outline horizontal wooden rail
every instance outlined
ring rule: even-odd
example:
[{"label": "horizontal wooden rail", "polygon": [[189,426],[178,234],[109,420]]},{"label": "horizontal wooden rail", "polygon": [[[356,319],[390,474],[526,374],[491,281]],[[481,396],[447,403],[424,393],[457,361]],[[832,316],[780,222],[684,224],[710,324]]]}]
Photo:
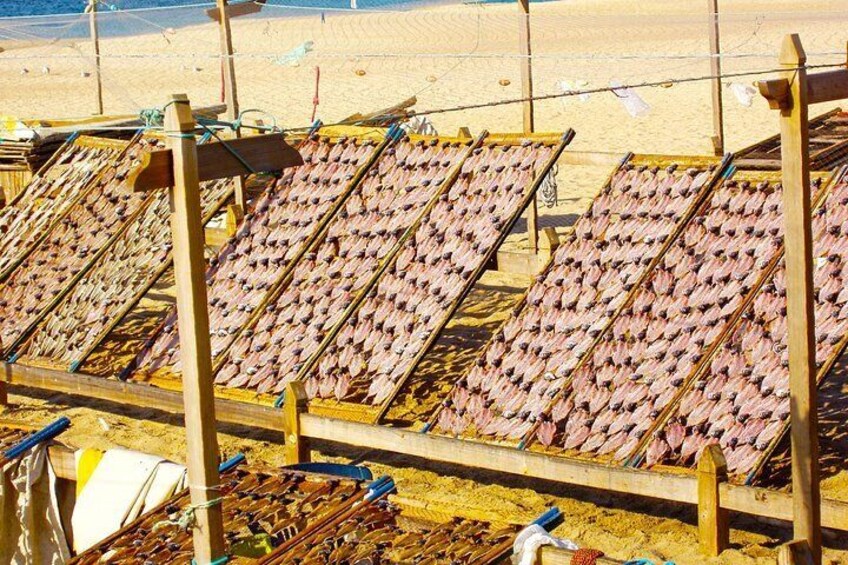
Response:
[{"label": "horizontal wooden rail", "polygon": [[[643,470],[556,457],[517,449],[331,418],[305,413],[300,415],[300,433],[303,437],[386,451],[430,460],[614,492],[694,505],[698,504],[698,482],[694,475]],[[71,394],[128,405],[151,408],[170,413],[183,413],[181,393],[139,384],[14,364],[2,363],[2,381],[16,385]],[[720,506],[730,511],[781,520],[792,520],[791,494],[758,488],[721,483],[719,490]],[[221,422],[288,433],[282,409],[219,398],[216,402],[217,420]],[[848,503],[831,500],[822,500],[822,523],[824,527],[848,531]]]}]

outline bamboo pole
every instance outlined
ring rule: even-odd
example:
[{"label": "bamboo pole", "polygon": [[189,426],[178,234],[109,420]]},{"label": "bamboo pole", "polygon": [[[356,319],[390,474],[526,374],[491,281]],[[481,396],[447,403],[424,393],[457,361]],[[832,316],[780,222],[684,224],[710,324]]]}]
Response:
[{"label": "bamboo pole", "polygon": [[211,351],[203,249],[204,241],[200,199],[196,141],[193,133],[195,124],[186,95],[171,95],[165,114],[164,125],[173,158],[174,185],[170,190],[172,235],[180,345],[183,359],[183,395],[188,454],[187,461],[191,500],[196,519],[193,530],[195,558],[199,565],[207,565],[224,556],[224,536],[219,483],[215,409],[211,365]]},{"label": "bamboo pole", "polygon": [[[520,12],[519,41],[519,46],[522,57],[521,68],[521,80],[522,96],[525,100],[523,107],[523,130],[525,134],[535,132],[532,72],[532,52],[530,30],[529,0],[517,0]],[[537,198],[534,197],[531,204],[527,209],[527,226],[528,244],[530,253],[536,254],[538,250],[538,215]]]},{"label": "bamboo pole", "polygon": [[710,62],[711,74],[714,78],[711,81],[713,124],[714,133],[712,139],[713,146],[715,155],[720,156],[724,153],[725,142],[724,137],[722,84],[720,79],[721,71],[720,25],[719,20],[718,0],[708,0],[711,23],[709,30],[710,49],[711,57]]},{"label": "bamboo pole", "polygon": [[780,118],[785,232],[785,250],[789,352],[793,505],[794,525],[794,537],[808,542],[815,563],[821,563],[821,519],[816,377],[812,231],[811,222],[809,143],[808,95],[806,56],[798,34],[791,34],[784,39],[779,61],[786,70],[786,78],[789,82],[791,104],[781,112]]},{"label": "bamboo pole", "polygon": [[93,45],[95,61],[95,72],[94,70],[96,84],[95,89],[97,105],[97,114],[102,116],[104,109],[103,104],[101,70],[101,63],[99,39],[99,31],[97,17],[97,4],[99,0],[89,0],[89,20],[90,34]]},{"label": "bamboo pole", "polygon": [[[226,105],[226,117],[227,121],[233,122],[239,118],[239,108],[233,52],[231,28],[227,0],[217,0],[217,8],[219,16],[219,39],[221,55],[224,101]],[[244,177],[235,177],[235,204],[245,211],[245,186]],[[241,136],[240,129],[236,128],[234,132],[236,138]]]}]

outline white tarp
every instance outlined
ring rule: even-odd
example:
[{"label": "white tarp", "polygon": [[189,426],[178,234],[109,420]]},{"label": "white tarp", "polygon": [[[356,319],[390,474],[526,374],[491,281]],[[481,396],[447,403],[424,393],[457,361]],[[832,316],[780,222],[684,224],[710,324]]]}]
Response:
[{"label": "white tarp", "polygon": [[61,521],[56,493],[56,478],[48,459],[46,446],[38,445],[24,456],[4,466],[0,486],[0,563],[20,565],[60,565],[71,558]]},{"label": "white tarp", "polygon": [[82,552],[158,505],[183,487],[185,482],[185,468],[156,456],[122,449],[113,449],[105,453],[78,497],[72,518],[75,551]]}]

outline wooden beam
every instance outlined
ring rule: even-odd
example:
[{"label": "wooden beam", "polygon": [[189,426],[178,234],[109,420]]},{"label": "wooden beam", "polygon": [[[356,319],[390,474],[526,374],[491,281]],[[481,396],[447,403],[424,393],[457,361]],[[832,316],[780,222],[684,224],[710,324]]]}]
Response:
[{"label": "wooden beam", "polygon": [[238,204],[234,204],[227,207],[226,212],[226,233],[228,237],[233,237],[237,232],[244,218],[244,208]]},{"label": "wooden beam", "polygon": [[197,146],[193,132],[196,125],[186,95],[172,95],[164,116],[165,131],[183,135],[170,135],[167,140],[172,154],[174,186],[170,189],[172,238],[180,348],[182,353],[182,378],[187,446],[187,466],[191,503],[196,508],[193,530],[195,561],[200,565],[207,565],[225,556],[225,548],[218,461],[218,453],[205,270],[203,229],[199,182]]},{"label": "wooden beam", "polygon": [[[233,18],[260,12],[267,0],[248,0],[234,4],[226,4],[225,10],[228,18]],[[217,22],[221,21],[220,5],[215,8],[206,9],[206,13],[209,18]]]},{"label": "wooden beam", "polygon": [[698,523],[700,551],[710,557],[715,557],[729,547],[729,523],[727,510],[721,508],[719,484],[727,481],[727,464],[719,445],[709,445],[702,452],[698,462],[697,476],[698,480]]},{"label": "wooden beam", "polygon": [[[532,70],[532,53],[529,5],[529,0],[518,0],[520,14],[519,33],[519,47],[521,55],[521,84],[522,96],[525,100],[523,104],[523,132],[527,134],[535,132],[533,91]],[[529,252],[535,254],[538,250],[538,213],[537,198],[534,198],[527,210],[527,231]]]},{"label": "wooden beam", "polygon": [[[201,182],[220,178],[235,177],[243,174],[278,171],[290,167],[302,165],[303,161],[299,152],[284,141],[282,134],[268,134],[199,145],[196,152],[199,170],[199,178]],[[145,155],[140,165],[131,172],[127,181],[132,190],[136,192],[172,186],[174,181],[172,170],[173,155],[170,149],[151,151]]]},{"label": "wooden beam", "polygon": [[97,6],[98,0],[89,0],[88,6],[90,34],[93,45],[95,68],[94,72],[95,80],[96,110],[98,115],[102,115],[104,110],[103,104],[100,49],[99,40],[99,28],[97,18]]},{"label": "wooden beam", "polygon": [[785,233],[785,248],[788,338],[789,342],[790,398],[792,451],[792,484],[794,507],[794,531],[796,539],[807,539],[816,564],[821,562],[821,550],[820,481],[817,414],[815,319],[814,313],[813,258],[811,219],[808,110],[806,56],[798,35],[794,34],[785,37],[780,54],[780,64],[787,68],[786,80],[790,81],[789,94],[789,107],[782,110],[780,119]]},{"label": "wooden beam", "polygon": [[[840,69],[832,71],[819,73],[807,76],[805,91],[808,104],[824,103],[848,98],[848,69]],[[759,81],[758,86],[760,92],[768,101],[771,109],[788,110],[791,106],[791,97],[790,92],[793,81],[791,77]]]},{"label": "wooden beam", "polygon": [[[697,478],[689,474],[666,473],[606,465],[546,455],[512,448],[437,436],[408,430],[377,426],[303,413],[300,417],[301,437],[385,451],[447,463],[614,492],[695,505],[698,501]],[[183,413],[184,407],[179,393],[146,385],[14,364],[0,363],[0,377],[10,384],[106,401],[122,405],[144,407],[176,414]],[[730,511],[787,521],[792,520],[792,496],[788,493],[720,482],[719,489],[721,507]],[[280,410],[273,407],[217,398],[215,403],[218,422],[282,432],[287,432]],[[824,500],[822,504],[822,522],[825,527],[848,532],[848,502]]]},{"label": "wooden beam", "polygon": [[284,425],[287,431],[285,441],[285,461],[287,465],[293,465],[310,461],[310,451],[308,440],[302,436],[300,422],[301,414],[305,413],[308,406],[309,398],[305,390],[303,383],[295,381],[288,384],[286,388],[285,401],[283,407]]},{"label": "wooden beam", "polygon": [[815,565],[814,557],[806,540],[794,540],[780,547],[778,555],[778,565]]},{"label": "wooden beam", "polygon": [[[227,107],[225,115],[228,121],[235,122],[239,116],[239,107],[235,69],[234,64],[231,28],[229,19],[232,15],[232,10],[240,7],[257,12],[263,7],[252,2],[244,4],[238,4],[229,8],[227,0],[217,0],[216,11],[219,27],[219,41],[221,54],[222,84],[224,100]],[[235,203],[245,209],[245,186],[244,177],[240,175],[235,177]],[[235,138],[241,137],[240,129],[236,128],[233,133]]]},{"label": "wooden beam", "polygon": [[48,446],[48,457],[54,472],[57,478],[76,482],[77,477],[76,472],[76,465],[74,451],[66,446],[59,444]]},{"label": "wooden beam", "polygon": [[721,77],[720,40],[720,28],[718,4],[718,0],[708,0],[708,7],[711,20],[709,30],[710,51],[711,55],[710,64],[712,78],[711,85],[713,120],[713,135],[712,139],[714,154],[718,156],[723,155],[725,146],[723,118],[723,101]]}]

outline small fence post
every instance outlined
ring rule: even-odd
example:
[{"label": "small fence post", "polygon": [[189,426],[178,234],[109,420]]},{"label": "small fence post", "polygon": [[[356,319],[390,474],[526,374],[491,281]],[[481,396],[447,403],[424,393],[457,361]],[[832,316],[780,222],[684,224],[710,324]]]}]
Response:
[{"label": "small fence post", "polygon": [[778,565],[814,565],[813,556],[809,545],[806,540],[795,540],[785,544],[780,547],[778,555]]},{"label": "small fence post", "polygon": [[244,217],[244,212],[242,207],[237,204],[233,204],[228,206],[226,210],[226,221],[225,225],[227,236],[230,237],[234,236],[238,229]]},{"label": "small fence post", "polygon": [[720,482],[727,482],[727,464],[720,447],[716,445],[709,445],[703,451],[698,462],[697,474],[698,480],[698,522],[700,550],[703,554],[713,557],[717,556],[729,546],[729,524],[727,511],[721,508],[719,489]]},{"label": "small fence post", "polygon": [[300,414],[306,412],[308,404],[308,398],[303,383],[295,381],[288,384],[286,388],[285,399],[283,406],[286,435],[285,450],[285,461],[287,465],[309,462],[311,457],[308,440],[302,437],[300,431]]},{"label": "small fence post", "polygon": [[8,406],[8,383],[4,380],[0,380],[0,407]]}]

